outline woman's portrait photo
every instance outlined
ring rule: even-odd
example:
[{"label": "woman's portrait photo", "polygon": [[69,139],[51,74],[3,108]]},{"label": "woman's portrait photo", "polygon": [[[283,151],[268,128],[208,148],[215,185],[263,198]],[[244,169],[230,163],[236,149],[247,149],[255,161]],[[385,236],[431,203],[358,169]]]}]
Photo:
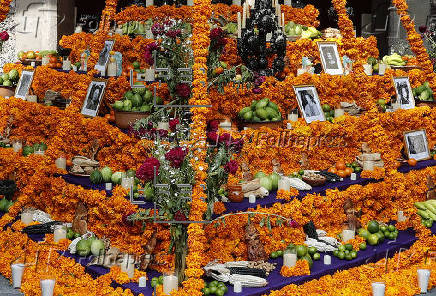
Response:
[{"label": "woman's portrait photo", "polygon": [[102,98],[103,98],[106,85],[106,81],[104,80],[93,80],[89,86],[88,89],[86,98],[83,105],[81,113],[84,115],[93,117],[97,116]]},{"label": "woman's portrait photo", "polygon": [[419,130],[417,131],[413,131],[405,133],[404,138],[405,146],[408,157],[410,159],[412,158],[418,161],[428,159],[430,158],[430,154],[428,146],[428,141],[426,135],[426,130]]},{"label": "woman's portrait photo", "polygon": [[115,41],[113,40],[106,40],[103,48],[101,52],[100,53],[98,61],[96,65],[95,64],[95,69],[96,69],[102,72],[103,71],[105,71],[107,62],[108,62],[110,53],[112,50],[114,46]]},{"label": "woman's portrait photo", "polygon": [[393,80],[394,80],[394,84],[397,96],[397,102],[399,102],[401,107],[401,109],[411,109],[415,107],[415,101],[414,99],[412,90],[409,79],[408,77],[394,77]]},{"label": "woman's portrait photo", "polygon": [[20,79],[16,88],[15,95],[16,98],[20,98],[24,100],[29,92],[33,79],[34,72],[33,71],[23,70]]},{"label": "woman's portrait photo", "polygon": [[324,111],[323,113],[316,88],[313,86],[296,86],[294,88],[297,98],[298,103],[301,111],[307,123],[310,123],[314,121],[325,121]]},{"label": "woman's portrait photo", "polygon": [[317,43],[319,51],[324,72],[328,74],[335,75],[343,75],[344,71],[341,60],[338,50],[336,42],[319,42]]}]

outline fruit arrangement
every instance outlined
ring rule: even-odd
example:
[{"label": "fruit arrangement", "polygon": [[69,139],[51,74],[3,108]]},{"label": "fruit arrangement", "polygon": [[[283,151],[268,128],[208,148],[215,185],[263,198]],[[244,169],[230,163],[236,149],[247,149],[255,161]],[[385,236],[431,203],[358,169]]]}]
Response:
[{"label": "fruit arrangement", "polygon": [[95,256],[100,256],[98,255],[104,254],[103,253],[105,249],[105,245],[103,241],[95,237],[93,237],[86,239],[82,239],[77,243],[76,248],[76,253],[80,256],[86,257],[90,255],[91,254]]},{"label": "fruit arrangement", "polygon": [[413,94],[414,97],[421,101],[433,101],[434,99],[433,92],[428,81],[427,80],[424,84],[412,90]]},{"label": "fruit arrangement", "polygon": [[426,227],[430,228],[433,226],[433,222],[436,221],[436,200],[431,199],[424,202],[417,202],[413,205],[417,208],[417,212],[420,217],[421,215],[421,223]]},{"label": "fruit arrangement", "polygon": [[394,240],[398,237],[398,232],[397,228],[393,225],[378,224],[380,223],[374,220],[368,222],[367,229],[363,228],[359,228],[358,235],[362,237],[366,240],[369,245],[377,245],[382,243],[386,239]]},{"label": "fruit arrangement", "polygon": [[226,294],[228,291],[228,289],[226,285],[222,282],[216,281],[216,280],[209,283],[205,283],[205,287],[202,289],[203,295],[207,296],[208,295],[222,296]]},{"label": "fruit arrangement", "polygon": [[270,192],[278,189],[278,181],[279,181],[281,177],[277,173],[273,173],[269,175],[267,175],[264,173],[260,171],[255,174],[254,178],[259,179],[261,187],[265,188],[266,189]]},{"label": "fruit arrangement", "polygon": [[282,116],[279,110],[278,105],[271,101],[267,97],[258,101],[253,100],[250,107],[246,107],[241,110],[238,115],[240,119],[246,122],[274,122],[282,120]]},{"label": "fruit arrangement", "polygon": [[153,277],[151,281],[151,284],[152,288],[155,288],[160,285],[163,285],[163,275],[162,275],[158,277]]},{"label": "fruit arrangement", "polygon": [[47,149],[47,145],[45,143],[41,142],[42,143],[36,143],[32,146],[24,146],[22,150],[22,155],[24,156],[28,156],[36,152],[37,151],[44,151],[44,153]]},{"label": "fruit arrangement", "polygon": [[313,264],[314,259],[315,261],[320,260],[320,254],[317,249],[318,248],[312,247],[308,247],[304,245],[297,245],[291,244],[287,247],[286,251],[288,251],[296,254],[298,260],[305,260],[309,263],[309,267],[312,268]]},{"label": "fruit arrangement", "polygon": [[[343,244],[339,246],[337,250],[333,251],[333,256],[334,256],[341,260],[345,260],[350,261],[356,258],[358,254],[358,250],[354,250],[353,245],[349,244]],[[365,250],[366,248],[366,243],[361,243],[359,247],[360,247],[360,250]]]},{"label": "fruit arrangement", "polygon": [[386,111],[386,100],[382,99],[378,99],[376,103],[379,109],[379,111],[384,112]]},{"label": "fruit arrangement", "polygon": [[[118,100],[111,106],[117,111],[132,112],[151,113],[153,109],[153,93],[149,89],[143,88],[134,88],[133,90],[129,90],[124,94],[124,98],[122,100]],[[164,102],[160,97],[156,97],[156,104],[160,105]]]},{"label": "fruit arrangement", "polygon": [[320,38],[322,34],[320,31],[319,31],[314,27],[309,27],[303,26],[299,24],[295,24],[294,22],[290,21],[285,26],[285,33],[287,36],[294,37],[299,37],[305,39],[313,39]]},{"label": "fruit arrangement", "polygon": [[237,23],[232,22],[228,22],[223,28],[223,30],[227,32],[229,34],[236,34],[237,32],[238,26],[237,28]]},{"label": "fruit arrangement", "polygon": [[0,85],[8,87],[16,87],[20,77],[19,74],[18,70],[14,69],[11,69],[8,73],[4,73],[0,78]]},{"label": "fruit arrangement", "polygon": [[69,240],[73,240],[81,236],[80,233],[75,232],[72,228],[68,227],[67,230],[66,238]]},{"label": "fruit arrangement", "polygon": [[391,66],[404,66],[408,63],[404,60],[403,61],[403,57],[397,53],[393,53],[393,54],[386,56],[384,56],[382,60],[383,62],[384,63]]},{"label": "fruit arrangement", "polygon": [[334,166],[328,169],[328,172],[338,175],[340,178],[344,178],[348,177],[353,173],[360,173],[362,170],[361,166],[355,161],[351,163],[346,163],[343,161],[338,161]]},{"label": "fruit arrangement", "polygon": [[332,122],[335,116],[334,110],[331,106],[327,104],[323,104],[322,107],[322,109],[324,113],[325,117],[327,121]]}]

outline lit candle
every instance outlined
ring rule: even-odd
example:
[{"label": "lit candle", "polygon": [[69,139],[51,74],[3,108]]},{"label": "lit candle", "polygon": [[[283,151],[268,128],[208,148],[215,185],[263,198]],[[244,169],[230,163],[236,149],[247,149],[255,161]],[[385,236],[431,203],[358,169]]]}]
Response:
[{"label": "lit candle", "polygon": [[250,194],[249,197],[249,203],[252,204],[256,203],[256,196],[254,194]]},{"label": "lit candle", "polygon": [[292,124],[291,123],[287,123],[287,129],[292,129]]},{"label": "lit candle", "polygon": [[357,174],[356,173],[352,173],[350,177],[350,179],[354,181],[357,180]]},{"label": "lit candle", "polygon": [[21,221],[24,225],[28,225],[32,223],[33,221],[33,211],[32,211],[29,209],[25,209],[21,214]]},{"label": "lit candle", "polygon": [[176,276],[174,275],[165,275],[163,279],[163,293],[169,295],[173,290],[177,290],[178,288],[178,280]]},{"label": "lit candle", "polygon": [[144,276],[139,278],[138,286],[142,288],[146,287],[147,278]]},{"label": "lit candle", "polygon": [[379,75],[385,75],[386,69],[387,69],[387,65],[384,63],[380,63],[379,66],[379,72],[378,70]]},{"label": "lit candle", "polygon": [[24,271],[25,265],[23,264],[13,264],[11,265],[12,279],[12,283],[14,288],[20,288],[21,286],[22,276]]},{"label": "lit candle", "polygon": [[342,241],[345,242],[347,241],[355,238],[355,231],[348,229],[344,229],[342,232]]},{"label": "lit candle", "polygon": [[71,62],[68,58],[64,60],[63,63],[62,69],[67,71],[71,70]]},{"label": "lit candle", "polygon": [[66,170],[66,159],[64,157],[60,157],[56,159],[55,162],[56,167],[63,170]]},{"label": "lit candle", "polygon": [[19,152],[22,148],[22,142],[20,141],[15,141],[14,143],[13,141],[12,147],[13,145],[13,150],[15,153]]},{"label": "lit candle", "polygon": [[298,121],[298,114],[296,113],[291,113],[289,114],[288,115],[288,120],[294,122]]},{"label": "lit candle", "polygon": [[153,6],[154,5],[153,0],[146,0],[146,7]]},{"label": "lit candle", "polygon": [[278,185],[278,190],[281,190],[290,191],[290,183],[288,179],[286,178],[281,178],[280,180],[279,178]]},{"label": "lit candle", "polygon": [[41,295],[44,296],[52,296],[54,291],[55,284],[55,280],[53,279],[46,279],[44,280],[40,280]]},{"label": "lit candle", "polygon": [[283,256],[284,260],[283,261],[283,265],[287,267],[294,267],[296,265],[297,259],[297,255],[293,253],[285,253]]},{"label": "lit candle", "polygon": [[403,211],[401,209],[399,212],[398,210],[397,217],[397,222],[405,222],[407,219],[407,217],[405,216]]},{"label": "lit candle", "polygon": [[324,264],[327,265],[331,265],[331,256],[327,255],[325,255],[324,258]]},{"label": "lit candle", "polygon": [[66,227],[63,225],[56,225],[54,228],[54,242],[56,243],[63,239],[66,239]]},{"label": "lit candle", "polygon": [[335,109],[334,113],[335,117],[336,118],[344,115],[345,113],[344,109],[338,108],[340,109]]},{"label": "lit candle", "polygon": [[298,69],[297,70],[297,76],[299,76],[307,72],[308,71],[304,68],[300,68]]},{"label": "lit candle", "polygon": [[237,12],[237,24],[238,28],[237,35],[238,38],[241,38],[241,13],[239,12]]}]

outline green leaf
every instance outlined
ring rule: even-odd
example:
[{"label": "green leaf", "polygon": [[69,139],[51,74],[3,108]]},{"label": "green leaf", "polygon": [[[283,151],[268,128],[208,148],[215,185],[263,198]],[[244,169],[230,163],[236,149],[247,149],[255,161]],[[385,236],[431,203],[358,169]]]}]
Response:
[{"label": "green leaf", "polygon": [[268,216],[267,219],[267,226],[270,231],[272,230],[270,218],[270,216]]},{"label": "green leaf", "polygon": [[261,228],[262,227],[265,225],[265,218],[262,218],[259,224]]},{"label": "green leaf", "polygon": [[283,220],[281,218],[277,218],[276,223],[278,226],[282,227],[283,223]]}]

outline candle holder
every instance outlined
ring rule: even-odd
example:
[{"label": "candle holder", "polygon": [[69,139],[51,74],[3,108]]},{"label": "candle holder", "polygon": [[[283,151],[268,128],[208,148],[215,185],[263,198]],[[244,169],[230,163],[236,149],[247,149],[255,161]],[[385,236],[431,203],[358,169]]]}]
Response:
[{"label": "candle holder", "polygon": [[26,208],[22,211],[21,216],[21,221],[24,225],[28,225],[32,223],[33,221],[33,219],[34,209],[28,208]]},{"label": "candle holder", "polygon": [[22,148],[22,141],[20,140],[13,140],[12,142],[12,146],[15,153],[18,153]]},{"label": "candle holder", "polygon": [[355,238],[355,228],[351,225],[348,223],[344,223],[342,233],[342,241],[345,242],[346,242]]},{"label": "candle holder", "polygon": [[426,269],[418,269],[417,271],[418,279],[418,283],[420,290],[421,293],[427,293],[428,289],[429,280],[431,272],[430,270]]},{"label": "candle holder", "polygon": [[54,242],[57,243],[61,240],[66,239],[66,232],[67,234],[66,226],[64,225],[55,225],[54,228]]},{"label": "candle holder", "polygon": [[144,277],[140,277],[138,281],[138,286],[141,288],[145,288],[146,286],[147,278],[143,276]]},{"label": "candle holder", "polygon": [[19,263],[17,264],[13,264],[11,265],[12,279],[12,284],[14,288],[21,288],[22,277],[24,272],[25,266],[24,264]]},{"label": "candle holder", "polygon": [[299,116],[298,115],[298,111],[299,110],[295,109],[291,111],[290,112],[288,115],[288,120],[294,122],[298,121]]},{"label": "candle holder", "polygon": [[44,296],[53,296],[54,289],[56,281],[54,280],[56,279],[41,279],[40,281],[41,295]]},{"label": "candle holder", "polygon": [[178,289],[178,278],[176,274],[175,273],[169,272],[170,273],[165,273],[163,279],[163,293],[168,295],[173,291],[177,291]]},{"label": "candle holder", "polygon": [[55,164],[58,169],[66,170],[66,158],[61,156],[62,157],[60,157],[55,160]]},{"label": "candle holder", "polygon": [[370,285],[372,286],[372,290],[373,296],[384,296],[385,294],[385,284],[382,282],[374,282]]},{"label": "candle holder", "polygon": [[283,266],[289,267],[293,267],[296,265],[297,259],[297,255],[295,251],[295,250],[286,249],[284,252],[283,257]]},{"label": "candle holder", "polygon": [[233,287],[234,293],[242,293],[242,286],[241,282],[235,282],[234,285],[234,289]]}]

